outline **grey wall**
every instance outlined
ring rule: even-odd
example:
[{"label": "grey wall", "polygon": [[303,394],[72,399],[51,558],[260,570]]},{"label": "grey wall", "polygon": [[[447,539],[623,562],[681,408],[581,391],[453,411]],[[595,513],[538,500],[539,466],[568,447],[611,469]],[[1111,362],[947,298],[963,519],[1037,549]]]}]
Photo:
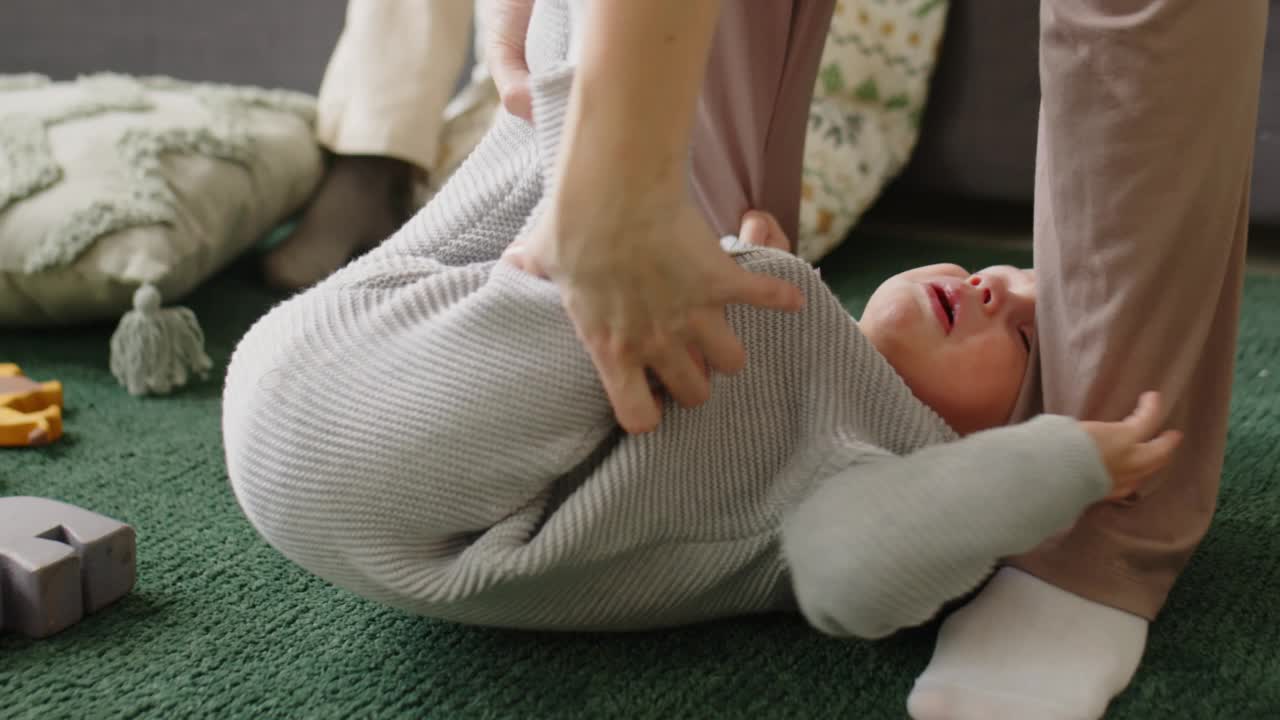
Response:
[{"label": "grey wall", "polygon": [[0,73],[37,72],[62,79],[86,72],[109,70],[138,74],[164,74],[188,80],[240,83],[316,91],[325,66],[341,28],[346,0],[0,0]]}]

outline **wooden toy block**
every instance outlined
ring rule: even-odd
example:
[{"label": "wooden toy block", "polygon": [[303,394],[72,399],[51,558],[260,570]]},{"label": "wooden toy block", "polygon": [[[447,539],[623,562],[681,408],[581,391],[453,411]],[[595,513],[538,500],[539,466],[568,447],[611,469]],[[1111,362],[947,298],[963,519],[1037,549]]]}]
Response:
[{"label": "wooden toy block", "polygon": [[95,612],[127,594],[136,581],[135,534],[131,527],[96,513],[58,501],[33,497],[0,497],[0,630],[15,630],[35,639],[49,636],[79,621],[85,614]]},{"label": "wooden toy block", "polygon": [[13,364],[0,364],[0,447],[18,447],[48,444],[62,436],[62,415],[63,395],[62,384],[56,381],[36,382],[23,376],[19,367]]}]

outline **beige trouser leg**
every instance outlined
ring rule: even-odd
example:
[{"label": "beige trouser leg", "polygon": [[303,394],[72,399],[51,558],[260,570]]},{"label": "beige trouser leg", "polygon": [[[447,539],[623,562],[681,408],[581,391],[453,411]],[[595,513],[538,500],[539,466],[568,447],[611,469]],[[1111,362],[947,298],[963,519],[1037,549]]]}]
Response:
[{"label": "beige trouser leg", "polygon": [[736,233],[743,213],[752,208],[772,211],[789,238],[797,237],[803,152],[813,86],[836,0],[725,0],[716,31],[694,129],[692,155],[694,192],[718,233]]},{"label": "beige trouser leg", "polygon": [[407,161],[424,170],[433,170],[437,155],[444,108],[451,97],[468,50],[473,10],[473,0],[349,0],[345,25],[324,76],[318,100],[317,134],[321,143],[338,154],[387,156]]},{"label": "beige trouser leg", "polygon": [[1152,618],[1208,527],[1214,510],[1224,450],[1247,231],[1249,190],[1267,10],[1266,0],[1041,0],[1042,99],[1036,184],[1035,254],[1040,294],[1038,317],[1044,410],[1086,418],[1119,419],[1131,411],[1141,390],[1158,389],[1171,409],[1169,424],[1187,434],[1169,469],[1151,479],[1134,503],[1092,507],[1071,531],[1012,563],[1046,581],[1094,601]]}]

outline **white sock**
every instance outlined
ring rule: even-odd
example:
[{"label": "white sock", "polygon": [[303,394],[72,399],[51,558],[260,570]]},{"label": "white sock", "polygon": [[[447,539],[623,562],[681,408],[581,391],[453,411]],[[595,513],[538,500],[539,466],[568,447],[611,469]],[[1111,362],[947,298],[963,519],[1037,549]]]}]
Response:
[{"label": "white sock", "polygon": [[1016,569],[1003,567],[976,597],[942,623],[932,661],[917,681],[908,699],[908,713],[916,720],[1089,720],[1102,717],[1110,700],[1127,686],[1137,668],[1145,646],[1148,622],[1141,617],[1084,599]]}]

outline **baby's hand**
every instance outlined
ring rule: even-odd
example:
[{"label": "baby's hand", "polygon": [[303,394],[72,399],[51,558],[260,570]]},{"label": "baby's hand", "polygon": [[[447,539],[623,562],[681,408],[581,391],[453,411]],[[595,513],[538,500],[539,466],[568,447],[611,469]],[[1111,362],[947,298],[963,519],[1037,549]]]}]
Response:
[{"label": "baby's hand", "polygon": [[756,210],[749,210],[743,216],[739,233],[739,239],[748,244],[773,248],[789,252],[791,248],[789,240],[772,214],[764,211]]},{"label": "baby's hand", "polygon": [[1147,478],[1168,464],[1183,435],[1179,431],[1167,430],[1156,434],[1165,419],[1158,392],[1148,392],[1141,395],[1134,413],[1120,422],[1081,421],[1080,426],[1093,438],[1112,480],[1113,488],[1106,500],[1120,500],[1133,495]]}]

